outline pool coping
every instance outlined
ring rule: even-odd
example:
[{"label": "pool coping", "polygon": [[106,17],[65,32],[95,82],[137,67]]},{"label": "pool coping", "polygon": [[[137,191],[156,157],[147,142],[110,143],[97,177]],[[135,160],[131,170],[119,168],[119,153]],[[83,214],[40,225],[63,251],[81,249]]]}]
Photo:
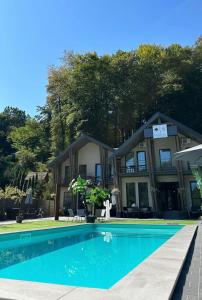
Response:
[{"label": "pool coping", "polygon": [[111,288],[106,290],[98,289],[77,287],[24,281],[18,280],[0,279],[0,294],[4,299],[27,300],[39,300],[47,298],[50,300],[77,300],[81,298],[84,300],[137,300],[144,300],[148,298],[158,300],[166,300],[170,299],[185,260],[193,238],[197,228],[197,225],[186,225],[181,229],[175,235],[154,252],[138,266],[135,268],[119,281]]}]

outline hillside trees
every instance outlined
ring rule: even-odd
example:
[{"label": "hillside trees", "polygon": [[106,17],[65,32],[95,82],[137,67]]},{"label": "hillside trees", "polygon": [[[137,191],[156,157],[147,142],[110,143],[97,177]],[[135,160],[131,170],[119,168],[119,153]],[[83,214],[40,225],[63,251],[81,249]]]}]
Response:
[{"label": "hillside trees", "polygon": [[134,51],[119,51],[111,55],[99,56],[96,52],[81,54],[65,53],[61,66],[51,68],[49,72],[48,93],[48,99],[47,104],[52,113],[51,126],[51,141],[53,154],[57,154],[69,143],[81,134],[88,134],[112,146],[117,147],[135,131],[153,112],[160,111],[202,132],[202,126],[200,121],[202,105],[202,97],[201,86],[202,70],[201,66],[202,60],[202,41],[200,37],[193,47],[185,47],[175,44],[165,47],[154,45],[141,45]]},{"label": "hillside trees", "polygon": [[39,108],[36,118],[31,118],[21,111],[15,108],[6,108],[4,112],[0,114],[0,136],[1,140],[0,149],[0,166],[4,179],[0,178],[1,183],[9,180],[12,169],[12,163],[16,165],[15,161],[17,156],[18,166],[22,166],[26,170],[30,169],[35,170],[43,169],[47,161],[61,152],[69,144],[82,134],[87,134],[116,148],[125,140],[155,112],[160,111],[202,133],[202,124],[201,120],[202,110],[202,38],[200,37],[192,47],[184,47],[178,44],[174,44],[166,47],[148,44],[140,45],[136,50],[128,51],[119,51],[110,55],[99,55],[95,52],[76,54],[69,52],[65,53],[60,65],[50,67],[48,75],[47,100],[44,106]]}]

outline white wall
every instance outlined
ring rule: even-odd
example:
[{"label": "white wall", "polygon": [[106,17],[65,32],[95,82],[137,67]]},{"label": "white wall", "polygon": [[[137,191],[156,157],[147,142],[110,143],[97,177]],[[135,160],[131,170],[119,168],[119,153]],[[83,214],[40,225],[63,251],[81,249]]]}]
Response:
[{"label": "white wall", "polygon": [[87,165],[87,175],[90,176],[95,176],[95,165],[100,163],[100,154],[99,147],[97,144],[91,143],[87,143],[86,145],[81,148],[78,152],[78,166],[81,165]]}]

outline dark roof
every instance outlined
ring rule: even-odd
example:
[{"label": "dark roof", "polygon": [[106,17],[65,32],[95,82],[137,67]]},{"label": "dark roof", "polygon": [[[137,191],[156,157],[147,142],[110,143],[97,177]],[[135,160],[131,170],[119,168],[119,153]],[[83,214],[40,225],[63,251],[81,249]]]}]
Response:
[{"label": "dark roof", "polygon": [[48,167],[52,168],[54,165],[59,163],[63,161],[67,158],[69,157],[69,151],[72,150],[74,151],[79,149],[85,145],[90,142],[94,143],[103,148],[112,152],[113,152],[113,149],[107,145],[97,140],[92,137],[85,135],[83,135],[80,137],[75,141],[71,144],[62,152],[52,161],[48,164]]},{"label": "dark roof", "polygon": [[189,137],[194,140],[200,143],[202,143],[202,135],[192,129],[173,119],[159,112],[157,112],[143,125],[127,140],[116,150],[112,156],[121,156],[125,154],[132,148],[136,146],[144,137],[144,129],[148,128],[151,125],[157,120],[159,119],[162,121],[173,124],[177,126],[179,132],[184,135]]}]

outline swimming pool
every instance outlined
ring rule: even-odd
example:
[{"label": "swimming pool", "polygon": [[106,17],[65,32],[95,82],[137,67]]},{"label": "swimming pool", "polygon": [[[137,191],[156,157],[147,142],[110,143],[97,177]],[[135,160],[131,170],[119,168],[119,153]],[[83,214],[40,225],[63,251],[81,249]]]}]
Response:
[{"label": "swimming pool", "polygon": [[6,234],[0,235],[0,277],[10,279],[21,280],[86,287],[106,289],[110,288],[118,281],[145,259],[184,226],[154,225],[129,225],[87,224],[85,225],[43,230]]}]

